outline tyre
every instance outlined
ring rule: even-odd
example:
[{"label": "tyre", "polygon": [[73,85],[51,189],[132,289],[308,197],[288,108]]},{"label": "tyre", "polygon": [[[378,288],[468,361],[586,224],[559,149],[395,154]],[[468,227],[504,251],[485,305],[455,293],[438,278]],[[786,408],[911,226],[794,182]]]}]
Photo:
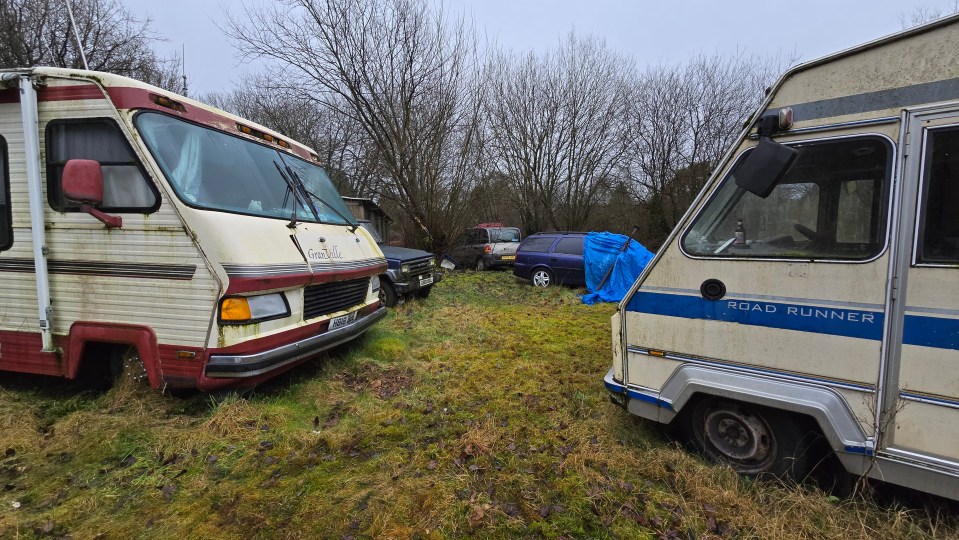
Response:
[{"label": "tyre", "polygon": [[481,258],[478,258],[476,262],[475,269],[478,271],[484,271],[488,269],[488,266],[484,258],[480,257]]},{"label": "tyre", "polygon": [[813,444],[818,438],[818,434],[799,423],[794,416],[772,409],[733,401],[710,398],[695,403],[680,427],[683,437],[701,454],[712,460],[730,465],[737,472],[749,476],[787,478],[800,481],[807,476],[813,463]]},{"label": "tyre", "polygon": [[390,283],[384,280],[381,280],[379,295],[380,302],[387,307],[395,307],[397,303],[398,298],[394,288]]},{"label": "tyre", "polygon": [[533,286],[546,288],[553,284],[553,275],[548,269],[540,267],[535,269],[532,273],[530,279]]},{"label": "tyre", "polygon": [[428,298],[431,292],[432,286],[430,286],[419,290],[415,292],[416,296],[423,299]]}]

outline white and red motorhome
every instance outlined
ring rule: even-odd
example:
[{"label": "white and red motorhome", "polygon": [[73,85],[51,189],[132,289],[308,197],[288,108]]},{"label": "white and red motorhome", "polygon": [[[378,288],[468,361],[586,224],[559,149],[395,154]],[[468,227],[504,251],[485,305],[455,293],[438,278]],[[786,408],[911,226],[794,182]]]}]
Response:
[{"label": "white and red motorhome", "polygon": [[51,68],[0,70],[0,370],[75,378],[90,371],[108,373],[138,357],[153,388],[212,388],[253,385],[316,356],[319,352],[359,336],[386,314],[378,299],[378,276],[387,265],[375,242],[356,223],[310,149],[264,127],[225,112],[132,79],[104,73]]}]

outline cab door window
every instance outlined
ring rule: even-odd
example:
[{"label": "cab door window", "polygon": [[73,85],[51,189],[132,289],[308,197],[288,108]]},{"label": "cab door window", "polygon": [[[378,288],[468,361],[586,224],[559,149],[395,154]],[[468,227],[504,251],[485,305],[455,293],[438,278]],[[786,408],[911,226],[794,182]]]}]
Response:
[{"label": "cab door window", "polygon": [[959,263],[959,220],[956,215],[959,204],[959,128],[928,131],[923,165],[922,194],[920,213],[917,262],[931,264],[952,264]]},{"label": "cab door window", "polygon": [[7,147],[5,139],[0,136],[0,251],[8,249],[12,246],[13,241],[12,218],[12,213],[10,203],[10,194]]},{"label": "cab door window", "polygon": [[732,168],[714,195],[706,204],[682,239],[683,251],[693,256],[740,258],[764,258],[814,260],[869,260],[881,253],[885,245],[892,151],[888,141],[878,137],[857,137],[795,144],[800,155],[781,181],[765,199],[736,186],[735,176],[747,153]]},{"label": "cab door window", "polygon": [[102,210],[110,212],[130,212],[147,213],[156,210],[159,205],[159,195],[152,183],[148,179],[134,152],[120,130],[112,121],[105,119],[85,119],[80,121],[72,120],[51,121],[46,128],[46,155],[48,200],[51,207],[62,212],[79,210],[80,204],[66,200],[61,191],[62,173],[69,159],[86,159],[98,161],[102,168],[104,188]]}]

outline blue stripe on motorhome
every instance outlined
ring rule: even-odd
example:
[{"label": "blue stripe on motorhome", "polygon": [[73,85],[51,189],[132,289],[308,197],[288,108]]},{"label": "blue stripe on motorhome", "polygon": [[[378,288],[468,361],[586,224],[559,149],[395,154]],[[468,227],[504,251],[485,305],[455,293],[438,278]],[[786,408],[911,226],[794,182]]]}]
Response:
[{"label": "blue stripe on motorhome", "polygon": [[900,87],[791,105],[796,121],[803,121],[854,114],[860,114],[879,110],[898,109],[914,105],[959,99],[959,79],[948,79]]},{"label": "blue stripe on motorhome", "polygon": [[[639,291],[626,306],[628,311],[676,317],[730,322],[748,325],[875,340],[881,340],[884,316],[880,312],[823,306],[725,298],[716,302],[698,296]],[[907,315],[904,322],[903,343],[934,348],[959,350],[959,319],[918,315]]]},{"label": "blue stripe on motorhome", "polygon": [[620,394],[625,394],[627,397],[652,404],[665,409],[673,410],[672,404],[667,401],[659,399],[656,395],[651,395],[642,393],[618,384],[605,382],[605,385],[608,391]]},{"label": "blue stripe on motorhome", "polygon": [[628,311],[676,317],[730,322],[749,325],[876,340],[881,340],[884,316],[880,312],[762,301],[727,299],[712,301],[696,296],[665,294],[639,291],[630,301],[627,307]]},{"label": "blue stripe on motorhome", "polygon": [[914,345],[937,348],[959,350],[959,319],[955,319],[914,315],[907,315],[904,322],[903,337],[904,344]]},{"label": "blue stripe on motorhome", "polygon": [[845,453],[857,454],[869,456],[873,455],[873,450],[867,447],[846,445],[844,448]]}]

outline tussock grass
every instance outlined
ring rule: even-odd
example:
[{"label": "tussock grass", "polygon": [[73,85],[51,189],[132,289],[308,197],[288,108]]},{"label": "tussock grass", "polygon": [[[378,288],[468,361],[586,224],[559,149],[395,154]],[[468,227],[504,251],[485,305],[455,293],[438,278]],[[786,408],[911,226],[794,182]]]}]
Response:
[{"label": "tussock grass", "polygon": [[448,276],[427,300],[403,304],[365,337],[248,394],[165,396],[129,384],[98,395],[70,383],[41,378],[3,377],[0,386],[0,537],[147,538],[770,538],[959,538],[959,524],[947,505],[878,505],[865,499],[837,500],[813,487],[754,482],[686,453],[660,430],[610,405],[601,381],[610,363],[609,319],[614,306],[584,306],[570,289],[537,290],[503,272],[464,272]]}]

